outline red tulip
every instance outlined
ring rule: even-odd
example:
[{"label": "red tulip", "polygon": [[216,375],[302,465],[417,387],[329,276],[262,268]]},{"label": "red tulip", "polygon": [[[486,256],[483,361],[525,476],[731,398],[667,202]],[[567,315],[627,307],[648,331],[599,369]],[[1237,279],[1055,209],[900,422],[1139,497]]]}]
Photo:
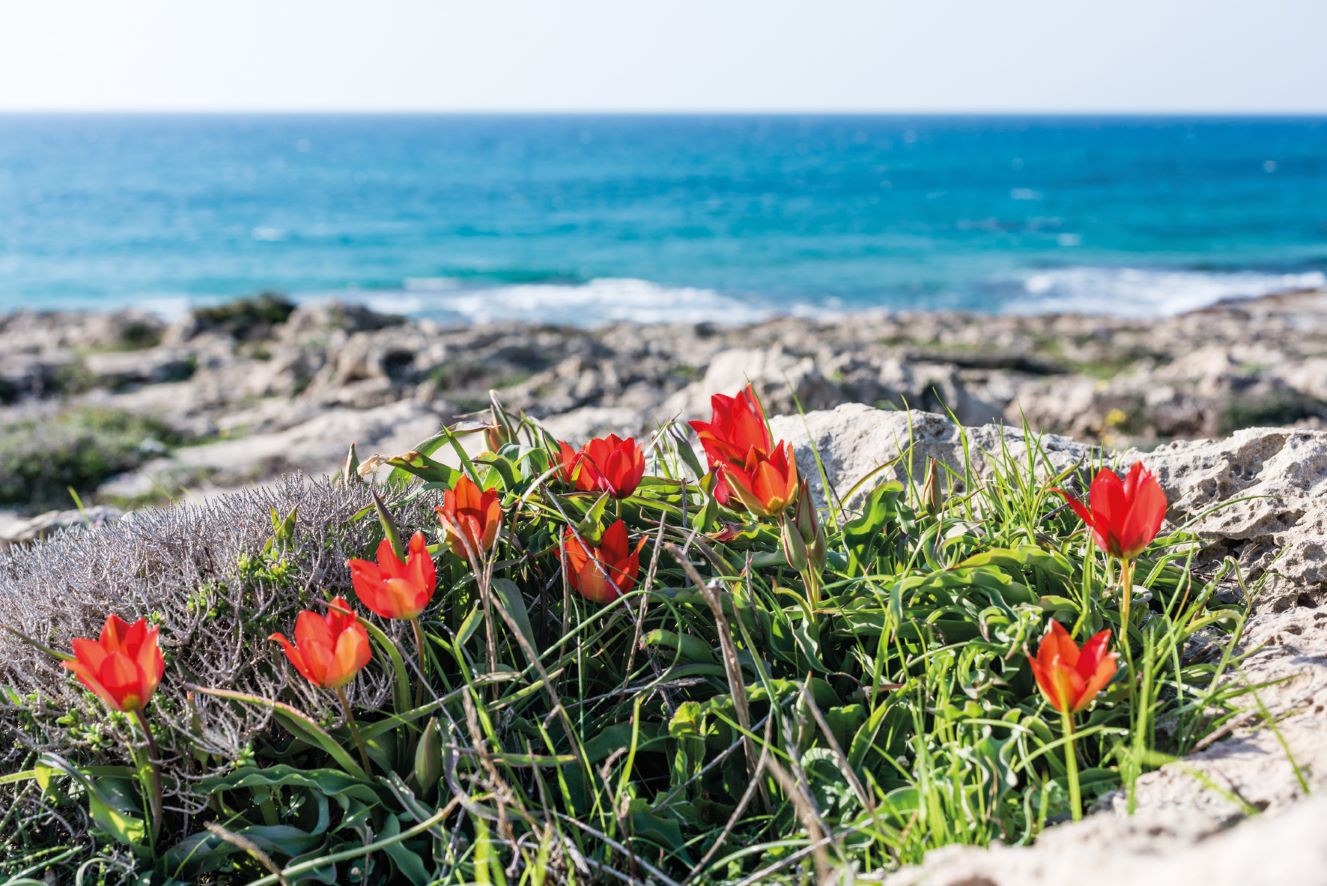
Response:
[{"label": "red tulip", "polygon": [[396,555],[390,542],[385,539],[378,546],[376,563],[362,559],[353,559],[348,562],[353,586],[361,602],[372,611],[385,618],[409,620],[417,617],[432,599],[436,586],[436,572],[434,563],[428,551],[424,533],[417,531],[411,536],[406,562],[402,562]]},{"label": "red tulip", "polygon": [[148,627],[146,619],[141,619],[131,625],[113,614],[107,617],[98,639],[75,638],[72,642],[74,658],[61,663],[114,711],[140,712],[149,702],[164,674],[164,660],[158,644],[158,627]]},{"label": "red tulip", "polygon": [[644,456],[634,438],[622,439],[611,433],[606,437],[592,439],[577,452],[564,442],[559,443],[559,476],[565,482],[574,483],[576,489],[587,492],[596,491],[607,493],[619,499],[629,497],[636,489],[643,475],[645,467]]},{"label": "red tulip", "polygon": [[769,517],[780,516],[797,497],[799,481],[797,467],[790,444],[782,441],[769,455],[762,453],[753,448],[748,451],[744,464],[740,467],[725,463],[719,466],[720,475],[727,483],[733,495],[753,514]]},{"label": "red tulip", "polygon": [[632,551],[630,547],[625,523],[619,519],[605,530],[597,547],[583,542],[569,526],[564,535],[565,565],[570,583],[582,595],[594,602],[607,603],[630,591],[635,584],[639,571],[639,553],[645,542],[643,537]]},{"label": "red tulip", "polygon": [[462,559],[469,559],[468,547],[477,556],[490,549],[495,542],[502,520],[502,510],[499,496],[496,490],[483,490],[467,476],[462,475],[451,490],[444,491],[444,506],[435,509],[447,533],[449,546],[452,552]]},{"label": "red tulip", "polygon": [[371,659],[371,649],[368,635],[344,598],[338,596],[332,600],[325,616],[309,610],[301,611],[297,617],[294,645],[282,633],[273,633],[268,638],[280,643],[292,665],[313,684],[328,689],[338,689],[350,681]]},{"label": "red tulip", "polygon": [[712,468],[720,464],[743,464],[749,451],[754,448],[758,453],[769,453],[774,447],[765,416],[751,386],[747,385],[736,397],[715,394],[711,399],[712,417],[710,422],[693,421],[689,424],[696,432]]},{"label": "red tulip", "polygon": [[1076,713],[1086,708],[1115,675],[1118,653],[1106,653],[1111,634],[1109,629],[1097,633],[1080,649],[1060,623],[1052,620],[1049,630],[1040,645],[1036,657],[1029,656],[1029,662],[1040,690],[1054,708],[1064,714]]},{"label": "red tulip", "polygon": [[1101,468],[1092,482],[1089,495],[1090,509],[1061,489],[1055,489],[1091,530],[1098,546],[1108,554],[1126,561],[1133,560],[1155,537],[1165,516],[1167,500],[1164,492],[1152,473],[1136,461],[1123,481],[1111,469]]}]

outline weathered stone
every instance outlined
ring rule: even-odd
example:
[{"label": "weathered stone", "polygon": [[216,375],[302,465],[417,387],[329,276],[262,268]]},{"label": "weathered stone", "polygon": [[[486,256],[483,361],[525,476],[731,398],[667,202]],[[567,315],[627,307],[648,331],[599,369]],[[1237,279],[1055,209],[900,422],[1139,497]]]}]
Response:
[{"label": "weathered stone", "polygon": [[13,544],[32,542],[45,537],[57,531],[73,526],[83,526],[95,528],[121,518],[123,513],[115,508],[96,506],[82,510],[51,511],[29,518],[21,518],[12,515],[7,517],[0,512],[0,544],[0,548]]}]

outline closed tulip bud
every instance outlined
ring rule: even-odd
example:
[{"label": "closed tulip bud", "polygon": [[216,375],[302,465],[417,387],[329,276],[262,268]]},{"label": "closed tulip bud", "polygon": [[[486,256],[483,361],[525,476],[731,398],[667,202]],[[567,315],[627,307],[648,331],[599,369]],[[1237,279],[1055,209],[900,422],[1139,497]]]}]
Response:
[{"label": "closed tulip bud", "polygon": [[360,463],[355,444],[351,443],[340,474],[340,479],[342,483],[349,485],[353,483],[361,482],[362,479],[359,474]]},{"label": "closed tulip bud", "polygon": [[938,461],[933,457],[928,460],[928,466],[921,494],[922,507],[929,513],[933,515],[940,513],[943,507],[943,497],[941,487],[941,469]]},{"label": "closed tulip bud", "polygon": [[804,572],[809,568],[810,562],[809,552],[804,538],[792,521],[786,520],[782,523],[780,531],[781,543],[787,561],[790,567],[799,572]]},{"label": "closed tulip bud", "polygon": [[435,790],[443,774],[442,747],[442,738],[441,731],[437,718],[433,717],[427,723],[416,747],[413,770],[415,779],[423,795],[427,796]]},{"label": "closed tulip bud", "polygon": [[823,527],[813,501],[808,482],[802,479],[799,484],[796,507],[794,511],[793,522],[804,544],[810,564],[818,570],[823,569],[826,557],[826,540]]},{"label": "closed tulip bud", "polygon": [[512,436],[506,426],[496,422],[485,426],[485,440],[488,451],[495,453],[499,452],[501,448],[512,441]]}]

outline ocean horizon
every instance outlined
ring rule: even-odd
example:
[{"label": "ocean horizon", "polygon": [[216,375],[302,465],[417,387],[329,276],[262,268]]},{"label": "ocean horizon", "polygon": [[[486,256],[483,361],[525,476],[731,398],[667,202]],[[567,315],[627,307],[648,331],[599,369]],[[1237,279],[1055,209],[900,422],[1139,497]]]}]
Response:
[{"label": "ocean horizon", "polygon": [[260,291],[279,291],[299,300],[343,299],[396,313],[465,324],[510,319],[591,324],[619,320],[750,321],[777,314],[810,315],[870,309],[1018,312],[1076,311],[1149,316],[1179,312],[1226,299],[1327,285],[1327,117],[1023,115],[30,114],[0,115],[0,310],[146,308],[166,315]]}]

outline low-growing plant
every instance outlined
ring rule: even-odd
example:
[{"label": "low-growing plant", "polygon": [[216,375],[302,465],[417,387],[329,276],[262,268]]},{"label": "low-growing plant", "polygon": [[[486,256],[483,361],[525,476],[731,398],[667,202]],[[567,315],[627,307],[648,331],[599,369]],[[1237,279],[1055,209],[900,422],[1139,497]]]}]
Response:
[{"label": "low-growing plant", "polygon": [[[352,450],[342,481],[365,505],[326,544],[361,546],[343,567],[311,569],[319,537],[301,533],[301,512],[276,513],[262,550],[247,551],[225,594],[203,585],[187,611],[245,652],[223,666],[171,641],[172,620],[159,620],[165,672],[155,696],[125,675],[130,710],[102,715],[93,695],[61,710],[69,686],[10,692],[28,757],[1,781],[17,802],[46,812],[7,832],[0,870],[15,876],[82,875],[149,883],[796,882],[892,869],[944,844],[1023,843],[1199,740],[1222,722],[1235,691],[1223,681],[1247,609],[1216,594],[1233,579],[1228,567],[1201,577],[1190,566],[1197,546],[1179,529],[1159,536],[1165,494],[1145,470],[1096,472],[1087,504],[1055,495],[1093,465],[1057,467],[1032,438],[1024,461],[1005,451],[986,453],[987,471],[935,464],[914,484],[908,451],[851,489],[831,489],[817,457],[773,438],[752,391],[715,399],[712,421],[693,423],[702,452],[679,425],[666,424],[646,443],[607,437],[575,448],[493,404],[491,427],[442,431],[403,456],[359,465]],[[391,468],[385,486],[360,485],[360,475]],[[46,635],[25,638],[54,656],[65,650]]]},{"label": "low-growing plant", "polygon": [[72,505],[69,489],[83,496],[91,494],[101,482],[116,474],[131,469],[162,453],[166,447],[182,442],[180,435],[159,420],[124,411],[94,405],[65,408],[52,416],[14,422],[0,432],[0,503],[40,508]]}]

